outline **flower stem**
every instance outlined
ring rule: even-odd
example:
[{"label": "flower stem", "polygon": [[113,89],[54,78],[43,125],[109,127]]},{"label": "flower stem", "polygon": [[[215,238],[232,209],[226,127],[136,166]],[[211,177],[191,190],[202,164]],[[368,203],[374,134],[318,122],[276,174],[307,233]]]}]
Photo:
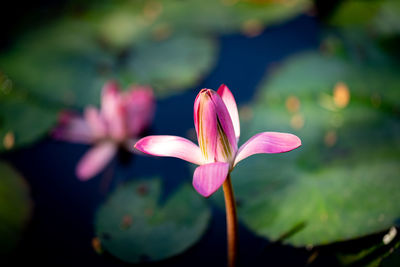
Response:
[{"label": "flower stem", "polygon": [[234,267],[236,264],[237,253],[238,239],[238,229],[236,209],[236,205],[232,186],[230,174],[228,174],[227,180],[223,183],[223,187],[225,202],[226,212],[227,232],[227,236],[228,248],[227,252],[228,260],[228,267]]}]

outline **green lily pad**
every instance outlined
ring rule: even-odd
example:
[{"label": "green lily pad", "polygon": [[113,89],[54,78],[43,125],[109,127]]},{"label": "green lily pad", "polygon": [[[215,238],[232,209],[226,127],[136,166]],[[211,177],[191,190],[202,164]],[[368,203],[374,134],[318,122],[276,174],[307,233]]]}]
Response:
[{"label": "green lily pad", "polygon": [[36,101],[26,95],[15,92],[16,89],[12,87],[3,87],[0,91],[0,151],[8,150],[20,147],[29,144],[46,135],[46,134],[57,121],[57,111],[45,105],[41,105]]},{"label": "green lily pad", "polygon": [[[400,121],[395,111],[400,87],[400,80],[393,72],[385,73],[376,68],[376,72],[369,72],[373,67],[364,68],[341,59],[309,53],[290,60],[269,80],[261,86],[260,93],[256,103],[251,109],[254,116],[242,133],[243,141],[259,131],[277,131],[294,133],[302,139],[302,147],[294,151],[278,155],[256,155],[238,164],[232,175],[233,182],[239,204],[238,212],[240,220],[253,231],[272,240],[282,240],[296,246],[319,245],[352,239],[382,231],[398,223],[400,216],[400,208],[396,203],[400,201],[399,180],[400,139],[398,135],[400,128]],[[334,92],[338,82],[345,93],[335,101]],[[372,97],[379,94],[379,103]],[[385,90],[381,89],[382,84],[388,85]]]},{"label": "green lily pad", "polygon": [[29,219],[31,214],[32,203],[29,194],[29,190],[27,185],[23,179],[14,169],[4,162],[0,162],[0,237],[0,255],[4,255],[10,252],[16,246]]},{"label": "green lily pad", "polygon": [[240,201],[239,214],[244,223],[258,234],[274,240],[279,240],[301,224],[301,229],[287,237],[284,241],[296,246],[319,245],[356,238],[387,229],[396,223],[399,218],[400,210],[395,203],[400,197],[396,189],[398,187],[397,174],[400,170],[397,163],[399,159],[373,159],[373,162],[355,162],[339,161],[320,168],[314,172],[305,168],[293,167],[293,162],[287,161],[281,156],[280,160],[284,163],[277,164],[281,169],[280,173],[271,167],[261,168],[260,165],[278,163],[264,157],[242,166],[233,175],[233,182],[237,191],[237,197]]},{"label": "green lily pad", "polygon": [[136,82],[144,84],[151,84],[159,96],[170,94],[175,91],[185,89],[193,86],[210,71],[215,62],[217,49],[214,40],[204,36],[182,35],[178,35],[160,42],[144,42],[136,46],[133,55],[129,58],[129,62],[126,70],[123,70],[125,76],[132,76]]},{"label": "green lily pad", "polygon": [[373,1],[353,0],[348,0],[342,2],[335,13],[332,19],[332,24],[340,26],[348,25],[357,26],[365,26],[367,22],[373,20],[378,13],[381,6],[382,1],[378,1],[372,0]]},{"label": "green lily pad", "polygon": [[101,88],[111,72],[113,60],[107,53],[102,50],[96,41],[91,25],[68,20],[61,20],[53,25],[39,29],[21,37],[12,48],[5,52],[0,58],[0,68],[13,82],[19,88],[48,102],[61,106],[69,106],[82,107],[88,104],[95,104],[99,102]]},{"label": "green lily pad", "polygon": [[104,1],[97,1],[94,5],[88,4],[86,11],[82,15],[80,19],[90,24],[93,28],[93,33],[97,35],[105,44],[111,48],[115,48],[118,50],[123,49],[146,38],[151,35],[152,27],[154,23],[154,17],[159,11],[159,3],[155,1],[154,2],[146,1],[120,1],[116,2]]},{"label": "green lily pad", "polygon": [[246,31],[246,25],[250,27],[253,25],[261,30],[268,25],[280,22],[289,19],[306,11],[312,6],[312,2],[307,0],[281,2],[277,1],[217,1],[204,1],[198,0],[182,1],[172,0],[170,1],[164,1],[163,6],[164,11],[160,15],[160,19],[161,23],[166,23],[179,30],[204,31],[222,33],[230,33],[242,30]]},{"label": "green lily pad", "polygon": [[[397,105],[396,98],[400,96],[399,87],[400,79],[397,73],[400,67],[389,62],[384,65],[360,65],[333,55],[325,55],[315,52],[308,52],[296,56],[289,59],[278,71],[283,75],[275,75],[261,86],[266,89],[261,91],[262,102],[269,105],[272,104],[282,106],[289,96],[298,96],[300,100],[323,101],[321,98],[325,94],[333,95],[334,88],[337,83],[341,82],[345,84],[350,94],[350,102],[354,98],[367,104],[373,104],[374,98],[378,98],[379,104],[387,103],[393,106]],[[381,89],[384,82],[385,90]]]},{"label": "green lily pad", "polygon": [[158,204],[161,191],[161,183],[159,178],[139,181],[132,181],[117,189],[97,212],[95,222],[95,231],[101,242],[102,247],[116,257],[124,261],[134,263],[146,261],[158,261],[183,252],[199,240],[207,228],[211,214],[209,209],[202,198],[188,185],[182,187],[162,205]]},{"label": "green lily pad", "polygon": [[[396,204],[400,200],[398,175],[400,169],[398,162],[400,155],[400,140],[394,136],[400,125],[392,125],[393,132],[364,132],[373,125],[364,126],[362,122],[357,122],[355,128],[337,131],[337,143],[332,147],[327,147],[324,141],[324,131],[317,128],[313,137],[305,136],[296,132],[303,140],[303,148],[283,155],[257,155],[239,164],[233,173],[233,181],[239,203],[239,217],[251,230],[272,240],[279,240],[286,236],[285,241],[296,246],[319,245],[356,238],[384,230],[398,223],[400,216],[400,210]],[[264,116],[264,124],[268,124],[269,118],[279,114],[269,111],[270,116]],[[270,128],[266,129],[281,130],[278,128]],[[349,128],[352,124],[346,124]]]},{"label": "green lily pad", "polygon": [[105,41],[117,47],[122,47],[131,43],[136,43],[144,38],[153,37],[157,38],[160,31],[166,30],[165,32],[229,33],[241,31],[251,30],[251,26],[261,30],[268,25],[285,21],[310,9],[313,1],[307,0],[292,0],[283,2],[275,1],[237,1],[233,0],[213,1],[191,0],[185,1],[167,0],[165,1],[120,1],[116,3],[105,2],[99,5],[99,3],[89,9],[86,18],[98,25],[98,31]]},{"label": "green lily pad", "polygon": [[400,33],[400,2],[393,0],[370,0],[366,1],[360,0],[348,0],[341,3],[332,17],[330,21],[332,25],[343,27],[364,28],[383,35],[391,35]]}]

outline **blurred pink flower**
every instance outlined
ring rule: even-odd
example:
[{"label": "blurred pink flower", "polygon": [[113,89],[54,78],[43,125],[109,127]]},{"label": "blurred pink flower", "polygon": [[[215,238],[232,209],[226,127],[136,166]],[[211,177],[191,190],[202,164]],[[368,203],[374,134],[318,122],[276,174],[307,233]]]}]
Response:
[{"label": "blurred pink flower", "polygon": [[70,112],[62,112],[58,126],[54,130],[52,134],[54,138],[61,140],[78,143],[92,144],[96,145],[88,151],[79,162],[76,169],[76,175],[81,180],[88,180],[97,174],[106,166],[116,153],[119,147],[123,147],[131,151],[133,145],[137,140],[138,136],[149,126],[153,118],[155,107],[155,102],[153,93],[151,88],[143,86],[134,86],[129,90],[122,92],[116,82],[110,81],[103,86],[101,100],[101,108],[100,110],[92,106],[85,108],[83,117]]},{"label": "blurred pink flower", "polygon": [[287,152],[301,146],[301,141],[297,136],[288,133],[270,132],[264,132],[256,134],[252,137],[238,149],[238,142],[240,134],[240,125],[238,112],[236,102],[230,90],[225,85],[221,85],[217,92],[210,89],[202,89],[199,93],[194,104],[194,120],[199,146],[184,138],[175,136],[149,136],[141,139],[135,144],[135,148],[145,153],[158,156],[176,157],[198,165],[193,176],[193,187],[202,195],[207,197],[214,193],[224,182],[237,163],[246,158],[254,154],[261,153],[280,153]]}]

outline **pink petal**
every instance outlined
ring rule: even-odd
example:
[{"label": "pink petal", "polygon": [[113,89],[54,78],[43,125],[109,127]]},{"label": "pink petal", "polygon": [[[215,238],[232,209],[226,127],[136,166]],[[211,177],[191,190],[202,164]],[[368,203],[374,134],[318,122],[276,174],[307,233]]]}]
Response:
[{"label": "pink petal", "polygon": [[77,143],[83,143],[88,144],[93,142],[94,140],[92,132],[87,122],[82,118],[77,115],[70,112],[61,112],[59,119],[59,123],[56,128],[52,132],[52,137],[59,140]]},{"label": "pink petal", "polygon": [[174,157],[179,158],[184,160],[198,165],[203,164],[203,157],[200,148],[190,141],[182,137],[174,136],[161,135],[159,136],[148,136],[139,140],[135,145],[135,148],[145,153],[156,156]]},{"label": "pink petal", "polygon": [[197,192],[203,196],[208,197],[218,190],[219,187],[223,184],[227,177],[229,170],[229,163],[215,162],[216,163],[211,163],[199,166],[196,169],[193,176],[193,185]]},{"label": "pink petal", "polygon": [[218,133],[217,124],[217,118],[215,106],[208,93],[209,89],[202,89],[198,95],[195,101],[194,108],[194,118],[198,141],[205,163],[210,163],[215,161],[215,155],[217,144]]},{"label": "pink petal", "polygon": [[128,132],[130,136],[138,136],[142,132],[150,125],[154,115],[155,107],[155,101],[153,92],[151,88],[142,86],[142,87],[137,86],[128,91],[124,98],[124,103],[126,108],[127,116],[127,126]]},{"label": "pink petal", "polygon": [[281,153],[290,151],[297,148],[301,145],[301,140],[296,136],[292,134],[287,133],[271,132],[262,132],[251,137],[246,143],[242,145],[238,151],[235,161],[234,166],[243,159],[248,157],[254,154],[263,153]]},{"label": "pink petal", "polygon": [[89,106],[85,109],[84,113],[84,117],[90,128],[92,132],[94,137],[98,139],[106,137],[107,133],[107,128],[106,124],[104,120],[101,116],[98,110],[98,109]]},{"label": "pink petal", "polygon": [[76,169],[76,174],[79,180],[85,181],[88,180],[100,172],[109,162],[113,157],[117,151],[117,147],[114,143],[110,142],[105,142],[97,145],[89,150],[83,157],[79,162]]},{"label": "pink petal", "polygon": [[117,82],[113,81],[106,82],[102,89],[101,102],[102,112],[105,117],[109,117],[113,115],[114,113],[114,107],[119,96],[119,87]]},{"label": "pink petal", "polygon": [[204,89],[200,91],[196,97],[195,101],[194,102],[194,121],[195,129],[198,137],[199,118],[199,113],[198,115],[200,104],[200,97],[201,93]]},{"label": "pink petal", "polygon": [[237,148],[237,141],[231,118],[225,104],[219,95],[214,90],[209,90],[208,92],[215,106],[215,110],[217,115],[218,121],[218,136],[216,156],[217,161],[232,161],[236,154]]},{"label": "pink petal", "polygon": [[126,111],[124,107],[122,96],[117,83],[112,80],[104,85],[102,92],[101,115],[106,121],[109,133],[113,139],[119,140],[123,140],[126,136],[127,132],[126,131],[125,118],[126,120]]},{"label": "pink petal", "polygon": [[232,121],[235,133],[236,139],[238,140],[240,136],[240,124],[238,111],[235,99],[233,95],[229,89],[225,84],[222,84],[219,88],[217,92],[221,97],[227,108]]}]

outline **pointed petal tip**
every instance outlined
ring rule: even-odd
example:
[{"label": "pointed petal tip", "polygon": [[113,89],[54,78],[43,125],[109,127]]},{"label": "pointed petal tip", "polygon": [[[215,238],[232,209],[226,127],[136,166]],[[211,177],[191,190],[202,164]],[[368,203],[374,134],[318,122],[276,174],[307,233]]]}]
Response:
[{"label": "pointed petal tip", "polygon": [[282,137],[285,136],[282,140],[285,142],[286,142],[286,146],[288,147],[288,150],[283,152],[288,152],[292,150],[296,149],[301,146],[302,146],[302,142],[300,138],[297,136],[293,134],[289,133],[276,133],[282,135]]},{"label": "pointed petal tip", "polygon": [[139,150],[139,151],[143,152],[142,150],[141,143],[144,138],[139,139],[133,146],[133,149]]},{"label": "pointed petal tip", "polygon": [[221,98],[226,106],[227,109],[231,118],[235,133],[236,139],[238,140],[240,136],[240,125],[239,114],[236,102],[234,97],[232,93],[228,87],[224,84],[222,84],[217,91],[217,93]]},{"label": "pointed petal tip", "polygon": [[295,149],[301,146],[302,146],[302,142],[300,138],[298,136],[294,135],[293,136],[295,137],[297,144],[297,146],[293,148]]},{"label": "pointed petal tip", "polygon": [[222,83],[219,87],[217,91],[217,92],[221,90],[221,91],[226,89],[230,90],[229,89],[226,85],[227,84]]}]

